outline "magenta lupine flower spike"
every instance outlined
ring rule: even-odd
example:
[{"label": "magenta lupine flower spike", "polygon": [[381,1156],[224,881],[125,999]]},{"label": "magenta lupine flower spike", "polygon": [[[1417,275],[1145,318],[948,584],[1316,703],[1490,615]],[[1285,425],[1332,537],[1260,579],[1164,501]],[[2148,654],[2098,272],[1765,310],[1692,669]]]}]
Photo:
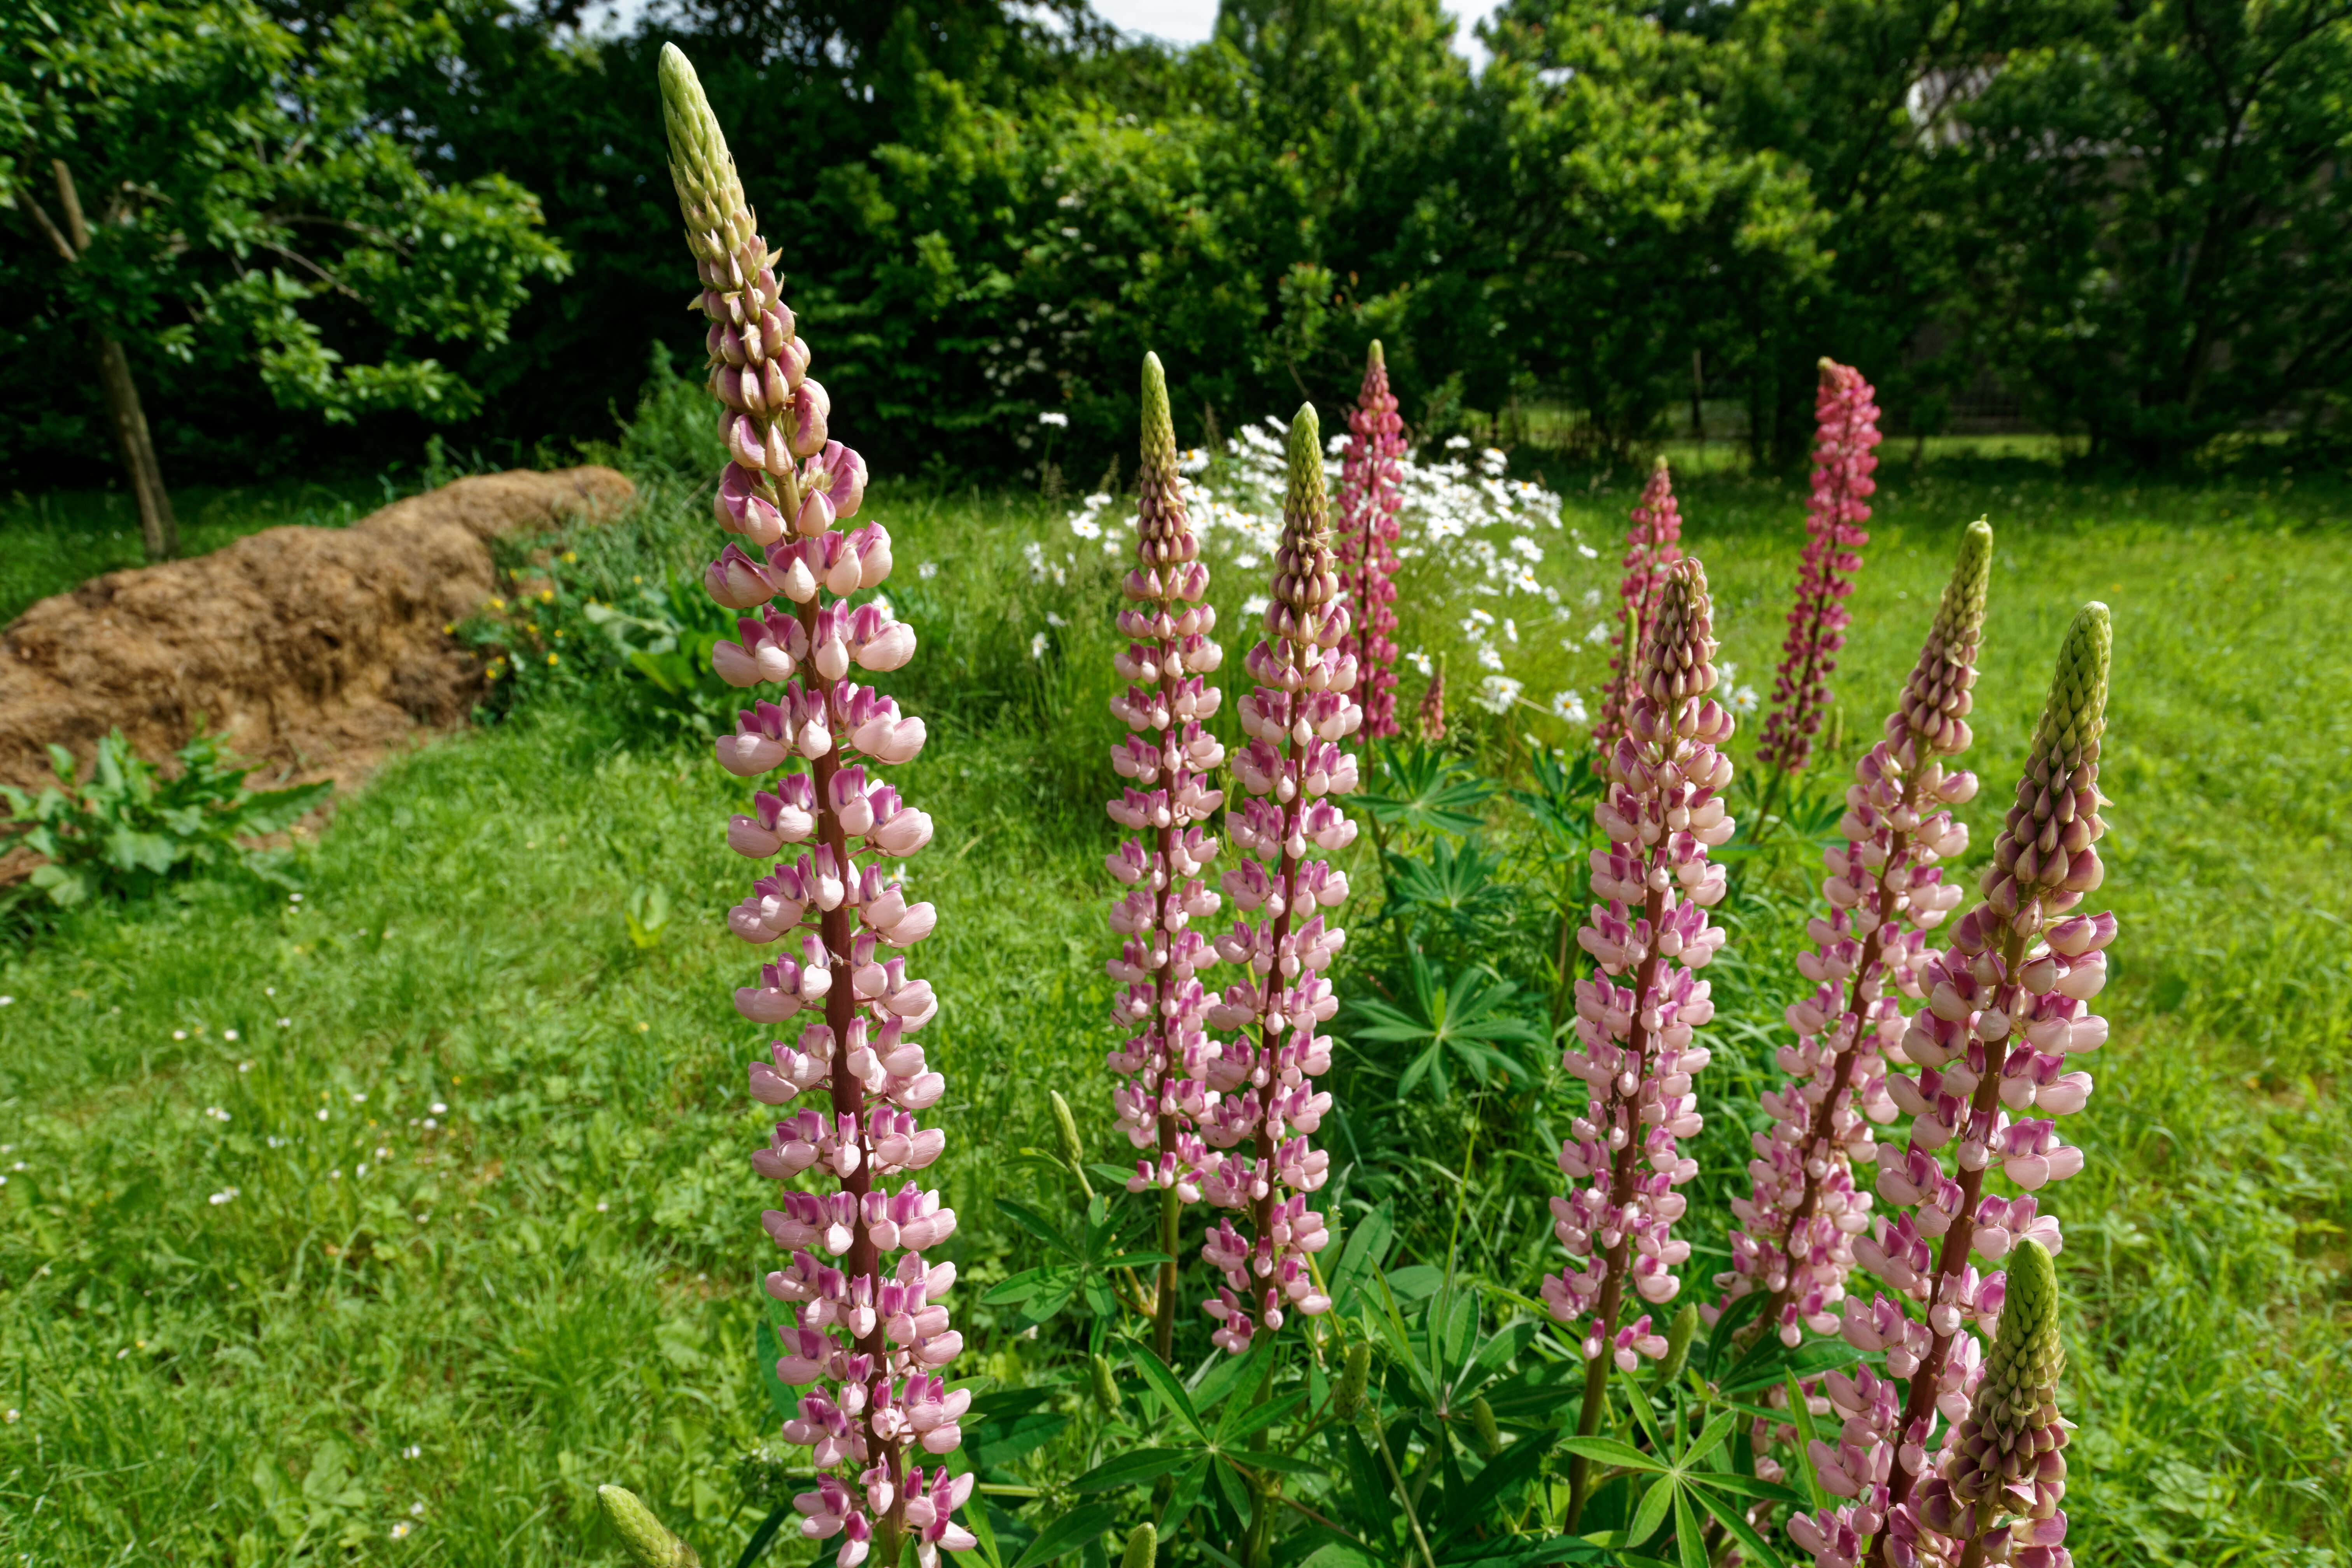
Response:
[{"label": "magenta lupine flower spike", "polygon": [[1881,441],[1873,389],[1854,368],[1822,359],[1817,401],[1818,430],[1807,522],[1809,535],[1766,725],[1758,748],[1759,764],[1787,775],[1804,769],[1829,703],[1829,676],[1833,673],[1851,616],[1844,605],[1869,535],[1858,526],[1871,516],[1865,499],[1874,492],[1875,448]]},{"label": "magenta lupine flower spike", "polygon": [[[1821,1564],[1851,1568],[1859,1542],[1877,1568],[1942,1564],[1958,1553],[1920,1511],[1914,1489],[1942,1465],[1933,1444],[1937,1419],[1958,1424],[1968,1414],[1985,1362],[1969,1323],[1988,1327],[2001,1312],[2008,1283],[2000,1272],[1980,1276],[1969,1254],[1998,1264],[2023,1239],[2058,1251],[2062,1232],[2036,1194],[2083,1168],[2082,1152],[2057,1142],[2053,1119],[2082,1110],[2093,1088],[2089,1072],[2068,1069],[2068,1058],[2103,1045],[2107,1026],[2086,1006],[2103,987],[2115,917],[2073,912],[2102,879],[2097,772],[2111,637],[2106,606],[2092,603],[2078,614],[2067,636],[2023,776],[1982,882],[1986,899],[1955,925],[1949,948],[1919,966],[1916,984],[1926,1003],[1896,1048],[1917,1074],[1889,1073],[1887,1094],[1914,1121],[1903,1155],[1881,1150],[1875,1190],[1888,1209],[1854,1245],[1855,1260],[1896,1293],[1843,1302],[1844,1338],[1867,1352],[1885,1352],[1888,1373],[1909,1382],[1900,1411],[1890,1382],[1873,1378],[1826,1389],[1845,1423],[1834,1465],[1816,1465],[1825,1488],[1852,1502],[1790,1526]],[[2007,1199],[1981,1191],[1987,1171],[1996,1167],[2024,1194]],[[1956,1173],[1947,1174],[1939,1152],[1950,1144]]]},{"label": "magenta lupine flower spike", "polygon": [[1108,971],[1123,987],[1113,1001],[1115,1022],[1134,1033],[1106,1061],[1129,1079],[1113,1096],[1118,1124],[1139,1154],[1129,1190],[1162,1192],[1161,1248],[1172,1260],[1161,1266],[1154,1308],[1156,1348],[1165,1360],[1173,1340],[1178,1205],[1198,1200],[1203,1148],[1196,1130],[1217,1053],[1202,1025],[1209,999],[1195,972],[1218,959],[1193,924],[1216,915],[1221,899],[1197,876],[1219,848],[1202,827],[1224,797],[1210,785],[1225,751],[1203,727],[1223,695],[1203,679],[1221,666],[1223,652],[1210,637],[1215,611],[1202,600],[1210,579],[1180,495],[1172,421],[1160,363],[1145,355],[1137,565],[1127,576],[1118,629],[1132,641],[1114,660],[1118,676],[1131,683],[1110,708],[1133,731],[1110,754],[1114,770],[1131,783],[1108,808],[1114,821],[1136,834],[1107,859],[1112,877],[1131,889],[1111,908],[1110,927],[1127,939]]},{"label": "magenta lupine flower spike", "polygon": [[1349,437],[1342,458],[1338,552],[1343,588],[1355,625],[1343,650],[1358,658],[1359,680],[1353,696],[1364,711],[1363,736],[1374,740],[1397,735],[1394,660],[1398,652],[1391,636],[1399,625],[1393,609],[1402,499],[1400,462],[1404,447],[1397,401],[1390,389],[1381,343],[1371,342],[1358,405],[1349,416]]},{"label": "magenta lupine flower spike", "polygon": [[[970,1392],[950,1392],[940,1372],[962,1345],[944,1304],[956,1268],[922,1256],[955,1232],[955,1215],[911,1176],[940,1158],[946,1135],[919,1121],[946,1087],[912,1037],[939,1009],[929,982],[908,976],[905,951],[932,931],[933,906],[910,900],[887,868],[930,839],[930,818],[905,805],[877,767],[910,760],[924,743],[924,724],[847,673],[898,668],[914,653],[914,637],[878,599],[852,606],[848,596],[887,577],[890,540],[878,524],[835,531],[861,505],[865,464],[828,435],[828,400],[814,380],[718,125],[687,58],[666,45],[658,67],[675,182],[702,281],[711,367],[730,457],[716,501],[720,525],[737,536],[705,579],[721,603],[751,613],[780,593],[788,603],[740,619],[739,640],[718,644],[713,666],[731,685],[774,685],[716,745],[723,767],[762,786],[727,833],[731,848],[762,862],[796,845],[727,917],[738,937],[782,951],[735,999],[746,1019],[772,1025],[807,1012],[814,1020],[749,1068],[751,1095],[766,1105],[816,1101],[779,1123],[752,1166],[784,1187],[762,1222],[790,1263],[765,1279],[768,1293],[796,1309],[777,1374],[804,1392],[782,1436],[813,1447],[817,1485],[795,1500],[805,1538],[842,1537],[836,1568],[897,1563],[910,1534],[925,1568],[975,1542],[952,1518],[974,1482],[947,1472]],[[814,1173],[824,1191],[790,1185]]]},{"label": "magenta lupine flower spike", "polygon": [[[1552,1202],[1556,1237],[1577,1266],[1543,1279],[1540,1292],[1554,1320],[1575,1328],[1589,1366],[1580,1432],[1596,1432],[1612,1362],[1631,1372],[1640,1356],[1663,1357],[1669,1343],[1646,1313],[1621,1323],[1627,1283],[1643,1304],[1664,1306],[1681,1288],[1674,1270],[1691,1248],[1670,1235],[1686,1203],[1674,1189],[1697,1173],[1697,1163],[1676,1147],[1702,1129],[1691,1079],[1710,1059],[1692,1033],[1713,1017],[1710,984],[1696,976],[1726,940],[1705,912],[1724,895],[1725,873],[1706,854],[1734,833],[1723,796],[1733,772],[1723,745],[1734,730],[1733,716],[1709,694],[1716,685],[1710,603],[1702,563],[1689,557],[1671,566],[1642,650],[1638,679],[1622,733],[1606,757],[1608,788],[1595,816],[1611,844],[1591,857],[1594,907],[1578,942],[1596,960],[1601,976],[1577,984],[1575,1036],[1562,1066],[1589,1085],[1589,1102],[1558,1155],[1571,1191]],[[1586,1468],[1572,1467],[1571,1529],[1583,1495]]]},{"label": "magenta lupine flower spike", "polygon": [[1324,975],[1344,937],[1324,916],[1348,895],[1346,874],[1309,851],[1335,854],[1352,842],[1357,829],[1334,799],[1357,788],[1357,760],[1339,746],[1360,725],[1356,660],[1340,648],[1350,626],[1330,548],[1318,416],[1305,405],[1288,431],[1288,481],[1264,638],[1246,658],[1255,689],[1236,705],[1248,744],[1234,757],[1234,773],[1250,798],[1226,816],[1234,843],[1255,859],[1225,873],[1221,884],[1246,916],[1216,940],[1219,952],[1245,973],[1207,1014],[1212,1027],[1236,1030],[1210,1081],[1219,1094],[1201,1129],[1210,1146],[1201,1186],[1210,1203],[1246,1215],[1247,1236],[1224,1218],[1209,1234],[1202,1257],[1223,1276],[1223,1287],[1203,1308],[1219,1323],[1212,1337],[1222,1349],[1240,1353],[1259,1330],[1278,1331],[1288,1310],[1319,1315],[1331,1302],[1315,1285],[1308,1260],[1329,1238],[1322,1216],[1307,1204],[1327,1180],[1328,1155],[1308,1143],[1332,1101],[1312,1080],[1330,1068],[1331,1039],[1314,1031],[1338,1010],[1333,986]]},{"label": "magenta lupine flower spike", "polygon": [[1444,700],[1444,656],[1440,654],[1419,704],[1417,725],[1419,738],[1425,743],[1433,744],[1443,740],[1446,731]]},{"label": "magenta lupine flower spike", "polygon": [[1842,827],[1846,844],[1825,853],[1827,915],[1811,922],[1813,946],[1798,955],[1798,969],[1815,988],[1786,1010],[1796,1041],[1778,1052],[1790,1082],[1762,1098],[1774,1126],[1750,1163],[1751,1195],[1733,1202],[1732,1269],[1716,1278],[1726,1305],[1759,1289],[1770,1297],[1757,1321],[1793,1347],[1803,1332],[1837,1333],[1854,1237],[1864,1228],[1873,1200],[1856,1187],[1853,1173],[1878,1158],[1870,1124],[1894,1119],[1881,1052],[1899,1040],[1906,1026],[1896,993],[1916,994],[1927,931],[1942,922],[1962,896],[1958,886],[1942,882],[1939,864],[1965,851],[1969,835],[1947,809],[1974,797],[1976,776],[1943,766],[1970,744],[1969,713],[1990,562],[1991,531],[1982,520],[1969,528],[1920,657],[1876,745],[1857,763]]},{"label": "magenta lupine flower spike", "polygon": [[1657,457],[1651,478],[1631,514],[1621,587],[1622,626],[1619,648],[1610,661],[1611,674],[1594,731],[1595,742],[1605,752],[1622,731],[1625,710],[1631,700],[1643,627],[1649,623],[1670,567],[1683,556],[1680,545],[1681,523],[1666,457]]}]

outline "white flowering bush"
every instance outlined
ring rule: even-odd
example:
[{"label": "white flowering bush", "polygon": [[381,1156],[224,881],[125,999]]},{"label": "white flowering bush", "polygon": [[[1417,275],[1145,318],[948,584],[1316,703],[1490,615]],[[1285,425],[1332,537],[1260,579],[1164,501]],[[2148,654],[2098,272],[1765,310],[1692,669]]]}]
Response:
[{"label": "white flowering bush", "polygon": [[[1601,607],[1609,569],[1597,548],[1564,520],[1561,496],[1533,480],[1508,478],[1506,454],[1455,437],[1433,452],[1409,449],[1401,463],[1399,662],[1426,679],[1441,653],[1448,658],[1453,700],[1499,716],[1514,712],[1556,742],[1586,729],[1605,673],[1612,630]],[[1212,564],[1212,594],[1223,625],[1234,614],[1252,619],[1266,607],[1265,595],[1244,590],[1263,583],[1281,526],[1286,422],[1272,418],[1240,428],[1219,453],[1192,448],[1179,459],[1187,510]],[[1089,546],[1113,555],[1130,549],[1135,521],[1122,500],[1096,492],[1067,515],[1072,554]],[[1039,581],[1058,577],[1063,568],[1044,546],[1034,546],[1029,563]],[[1338,487],[1344,435],[1326,444],[1326,482]],[[1406,707],[1419,692],[1408,674],[1400,689]]]}]

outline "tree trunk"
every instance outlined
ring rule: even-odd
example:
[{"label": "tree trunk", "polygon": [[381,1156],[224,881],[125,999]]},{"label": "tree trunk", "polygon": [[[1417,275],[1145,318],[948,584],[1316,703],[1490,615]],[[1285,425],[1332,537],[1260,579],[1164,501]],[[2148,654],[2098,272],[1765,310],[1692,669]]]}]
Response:
[{"label": "tree trunk", "polygon": [[100,374],[118,444],[138,506],[145,555],[151,562],[171,559],[179,553],[179,531],[125,352],[118,341],[102,331],[96,333]]},{"label": "tree trunk", "polygon": [[[101,326],[94,329],[100,376],[118,444],[140,512],[144,552],[150,562],[170,559],[179,552],[178,528],[127,357],[119,341]],[[61,235],[42,216],[40,222],[67,264],[79,267],[90,247],[91,237],[70,168],[61,158],[51,160],[66,227]]]}]

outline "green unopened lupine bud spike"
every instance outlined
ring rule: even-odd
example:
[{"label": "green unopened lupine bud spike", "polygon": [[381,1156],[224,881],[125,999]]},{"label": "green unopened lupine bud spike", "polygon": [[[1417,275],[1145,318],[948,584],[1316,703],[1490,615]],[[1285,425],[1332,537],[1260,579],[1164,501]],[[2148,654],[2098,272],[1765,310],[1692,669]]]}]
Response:
[{"label": "green unopened lupine bud spike", "polygon": [[1049,1090],[1049,1099],[1056,1128],[1057,1138],[1064,1160],[1079,1183],[1082,1190],[1090,1200],[1093,1191],[1085,1172],[1084,1152],[1071,1108],[1058,1091]]},{"label": "green unopened lupine bud spike", "polygon": [[1491,1407],[1482,1396],[1473,1398],[1468,1407],[1477,1450],[1483,1458],[1493,1458],[1502,1451],[1502,1438],[1497,1420]]},{"label": "green unopened lupine bud spike", "polygon": [[1145,353],[1142,373],[1141,463],[1147,476],[1164,471],[1173,477],[1176,453],[1171,412],[1163,367],[1155,353]]},{"label": "green unopened lupine bud spike", "polygon": [[686,225],[690,250],[703,262],[722,262],[751,238],[754,224],[726,140],[690,61],[675,45],[664,44],[658,68],[665,125],[671,158],[670,166]]},{"label": "green unopened lupine bud spike", "polygon": [[2104,832],[2095,777],[2105,721],[2112,636],[2108,607],[2094,601],[2077,613],[2062,647],[2045,708],[2033,733],[2026,769],[1981,883],[1989,904],[2021,935],[2032,934],[2047,916],[2063,913],[2103,882],[2104,870],[2095,845]]},{"label": "green unopened lupine bud spike", "polygon": [[1342,1421],[1353,1419],[1362,1405],[1369,1381],[1370,1348],[1368,1342],[1360,1340],[1349,1347],[1344,1360],[1341,1376],[1333,1394],[1332,1414]]},{"label": "green unopened lupine bud spike", "polygon": [[1120,1568],[1154,1568],[1157,1547],[1157,1532],[1154,1525],[1148,1521],[1138,1526],[1129,1534]]},{"label": "green unopened lupine bud spike", "polygon": [[1318,415],[1311,403],[1300,405],[1290,427],[1286,445],[1287,481],[1285,508],[1286,522],[1309,523],[1317,535],[1327,531],[1328,504]]},{"label": "green unopened lupine bud spike", "polygon": [[[1959,1540],[2009,1538],[2019,1532],[1995,1524],[2000,1516],[2060,1521],[2066,1468],[2063,1454],[2070,1427],[2057,1411],[2057,1386],[2064,1361],[2058,1326],[2058,1291],[2051,1256],[2037,1241],[2023,1238],[2007,1256],[2005,1292],[1994,1346],[1988,1358],[1968,1417],[1953,1433],[1943,1473],[1922,1488],[1919,1516],[1932,1527]],[[2031,1532],[2037,1542],[2063,1541],[2063,1523]]]},{"label": "green unopened lupine bud spike", "polygon": [[635,1494],[614,1485],[599,1486],[597,1494],[606,1512],[635,1559],[646,1568],[698,1568],[698,1558],[692,1549],[668,1531]]},{"label": "green unopened lupine bud spike", "polygon": [[1091,1371],[1093,1392],[1098,1406],[1106,1415],[1117,1415],[1121,1406],[1121,1395],[1116,1381],[1114,1364],[1105,1356],[1097,1352],[1091,1357]]},{"label": "green unopened lupine bud spike", "polygon": [[1671,1384],[1680,1378],[1687,1361],[1689,1351],[1700,1321],[1696,1302],[1686,1302],[1672,1321],[1667,1334],[1668,1351],[1658,1365],[1657,1376],[1661,1385]]}]

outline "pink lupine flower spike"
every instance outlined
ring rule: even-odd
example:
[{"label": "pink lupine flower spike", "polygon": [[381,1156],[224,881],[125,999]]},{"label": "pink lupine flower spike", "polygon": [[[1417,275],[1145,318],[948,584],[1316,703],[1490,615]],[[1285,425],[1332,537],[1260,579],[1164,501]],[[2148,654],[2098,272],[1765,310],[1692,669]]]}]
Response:
[{"label": "pink lupine flower spike", "polygon": [[[1577,984],[1575,1037],[1563,1056],[1564,1069],[1587,1082],[1589,1100],[1558,1156],[1571,1190],[1552,1201],[1556,1237],[1578,1266],[1543,1279],[1540,1291],[1553,1319],[1576,1329],[1588,1366],[1580,1436],[1598,1433],[1612,1363],[1628,1371],[1669,1349],[1648,1313],[1621,1323],[1627,1283],[1644,1304],[1663,1308],[1681,1289],[1675,1270],[1691,1248],[1670,1233],[1686,1203],[1674,1189],[1697,1174],[1697,1163],[1676,1147],[1702,1129],[1691,1079],[1711,1058],[1692,1033],[1713,1017],[1710,984],[1696,976],[1726,940],[1706,913],[1726,891],[1725,871],[1706,853],[1734,833],[1723,796],[1733,773],[1724,744],[1734,730],[1733,716],[1709,694],[1716,685],[1710,603],[1702,563],[1687,557],[1670,567],[1642,648],[1639,673],[1622,733],[1606,757],[1607,790],[1595,813],[1610,845],[1591,854],[1591,887],[1598,902],[1578,939],[1601,973]],[[1580,1458],[1572,1463],[1569,1526],[1572,1531],[1589,1490],[1590,1466]]]},{"label": "pink lupine flower spike", "polygon": [[1397,398],[1391,393],[1381,343],[1371,342],[1358,405],[1349,415],[1349,434],[1343,449],[1338,550],[1339,568],[1354,626],[1343,650],[1358,658],[1358,683],[1353,696],[1365,713],[1362,732],[1369,740],[1397,735],[1394,660],[1398,652],[1391,637],[1399,623],[1394,609],[1402,499],[1399,460],[1405,450]]},{"label": "pink lupine flower spike", "polygon": [[945,1305],[956,1267],[923,1257],[955,1233],[956,1215],[912,1176],[940,1158],[946,1136],[920,1121],[946,1088],[913,1037],[940,1006],[929,982],[908,975],[906,951],[931,933],[936,917],[888,868],[929,842],[933,825],[883,780],[881,768],[912,759],[925,742],[924,723],[850,675],[902,667],[915,652],[916,637],[877,599],[853,605],[849,595],[879,585],[891,571],[890,540],[878,523],[836,531],[861,507],[866,465],[829,435],[830,405],[796,330],[718,123],[685,56],[666,45],[658,68],[675,184],[703,287],[712,388],[720,399],[730,462],[713,502],[721,527],[736,536],[705,574],[706,588],[741,616],[737,638],[716,645],[712,667],[730,686],[768,689],[715,746],[722,767],[761,786],[727,831],[730,847],[772,867],[726,919],[737,937],[782,950],[736,997],[737,1011],[756,1024],[809,1016],[794,1042],[776,1040],[749,1071],[751,1096],[768,1106],[803,1100],[751,1160],[760,1175],[785,1185],[762,1224],[789,1262],[765,1278],[768,1294],[794,1309],[776,1372],[803,1392],[782,1435],[812,1448],[816,1484],[794,1500],[805,1539],[838,1542],[835,1568],[898,1564],[910,1538],[922,1568],[976,1543],[953,1515],[970,1498],[975,1478],[948,1474],[971,1393],[950,1390],[941,1373],[962,1346]]},{"label": "pink lupine flower spike", "polygon": [[1330,547],[1317,415],[1303,405],[1289,429],[1287,489],[1264,638],[1251,649],[1244,667],[1256,686],[1236,704],[1248,744],[1234,757],[1234,773],[1250,799],[1227,813],[1231,838],[1255,859],[1224,874],[1223,886],[1246,917],[1216,940],[1221,955],[1244,972],[1207,1016],[1213,1028],[1242,1030],[1225,1047],[1210,1081],[1218,1095],[1201,1128],[1211,1148],[1200,1184],[1209,1203],[1247,1216],[1247,1236],[1224,1218],[1209,1235],[1202,1257],[1223,1277],[1223,1288],[1203,1308],[1217,1323],[1212,1341],[1234,1354],[1246,1350],[1256,1332],[1277,1331],[1291,1310],[1311,1316],[1330,1309],[1310,1260],[1329,1240],[1321,1215],[1307,1205],[1328,1178],[1328,1155],[1309,1143],[1332,1101],[1312,1080],[1330,1068],[1332,1040],[1314,1031],[1337,1012],[1337,997],[1325,973],[1344,938],[1321,912],[1345,901],[1348,878],[1327,858],[1352,843],[1357,829],[1333,799],[1358,787],[1357,761],[1340,746],[1360,725],[1357,661],[1341,648],[1350,626]]},{"label": "pink lupine flower spike", "polygon": [[1220,705],[1221,690],[1203,679],[1222,665],[1223,650],[1209,637],[1216,616],[1204,598],[1209,578],[1180,492],[1172,423],[1160,362],[1145,355],[1137,565],[1127,576],[1118,628],[1132,641],[1114,664],[1129,687],[1110,706],[1133,733],[1112,751],[1112,766],[1131,784],[1108,807],[1112,819],[1135,835],[1107,860],[1113,878],[1131,889],[1112,906],[1110,927],[1127,940],[1108,972],[1122,987],[1113,1000],[1115,1022],[1134,1033],[1106,1061],[1129,1079],[1113,1095],[1118,1125],[1140,1155],[1128,1189],[1161,1193],[1161,1266],[1153,1306],[1156,1351],[1169,1359],[1174,1329],[1179,1205],[1198,1201],[1204,1149],[1196,1128],[1207,1107],[1214,1049],[1202,1022],[1209,1002],[1195,972],[1219,960],[1192,922],[1212,920],[1222,901],[1197,876],[1219,849],[1202,826],[1224,799],[1210,784],[1225,759],[1223,748],[1203,725]]}]

